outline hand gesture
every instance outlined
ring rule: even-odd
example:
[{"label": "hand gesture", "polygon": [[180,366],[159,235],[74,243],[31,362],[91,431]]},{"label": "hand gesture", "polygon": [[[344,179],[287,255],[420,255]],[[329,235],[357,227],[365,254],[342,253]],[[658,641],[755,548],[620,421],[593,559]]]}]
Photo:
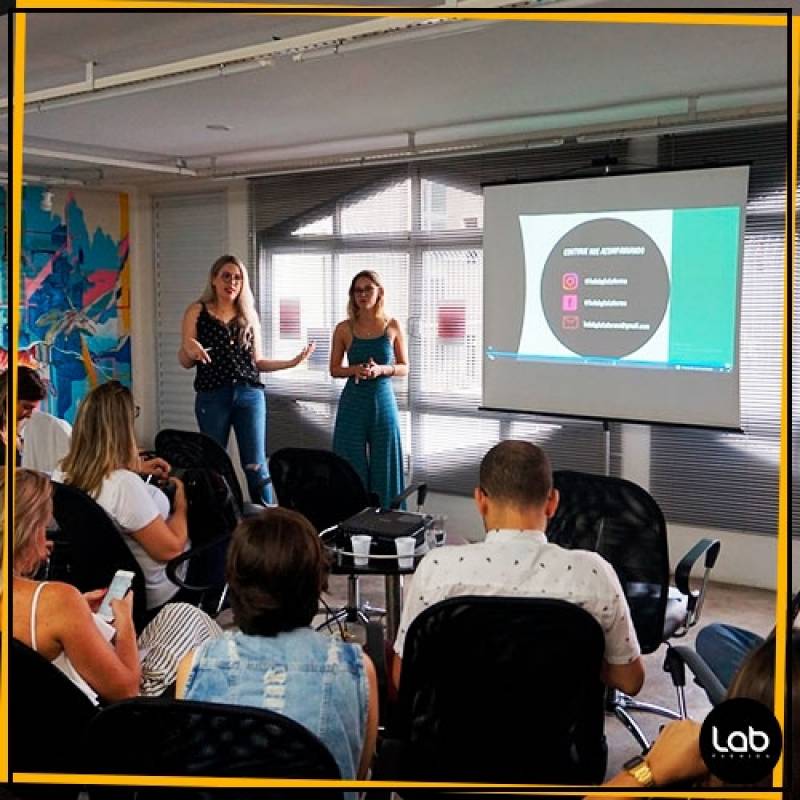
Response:
[{"label": "hand gesture", "polygon": [[111,600],[111,607],[113,615],[112,624],[116,630],[118,635],[123,632],[127,632],[133,629],[133,593],[129,591],[124,598]]},{"label": "hand gesture", "polygon": [[194,338],[190,338],[183,345],[184,351],[189,358],[193,361],[206,364],[211,363],[211,358],[208,351],[202,346],[198,340]]},{"label": "hand gesture", "polygon": [[305,345],[298,355],[293,358],[294,366],[296,366],[305,361],[306,361],[316,348],[316,342],[312,341]]},{"label": "hand gesture", "polygon": [[168,462],[161,458],[157,457],[146,459],[140,456],[139,463],[138,472],[147,475],[152,475],[155,479],[160,479],[168,477],[171,468]]},{"label": "hand gesture", "polygon": [[83,593],[83,597],[87,602],[92,612],[95,613],[98,611],[104,597],[109,589],[103,588]]},{"label": "hand gesture", "polygon": [[169,478],[169,482],[175,486],[175,492],[174,509],[184,508],[185,510],[187,504],[185,490],[185,486],[182,480],[174,476]]}]

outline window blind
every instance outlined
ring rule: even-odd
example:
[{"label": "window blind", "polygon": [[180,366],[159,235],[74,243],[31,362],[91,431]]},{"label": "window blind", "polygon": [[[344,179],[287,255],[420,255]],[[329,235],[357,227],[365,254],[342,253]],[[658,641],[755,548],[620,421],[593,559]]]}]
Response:
[{"label": "window blind", "polygon": [[651,491],[671,521],[707,527],[717,527],[762,534],[775,534],[777,527],[781,384],[785,263],[784,252],[787,193],[786,180],[786,130],[781,127],[758,127],[753,129],[662,137],[659,148],[659,164],[667,168],[701,164],[749,162],[751,166],[745,233],[741,313],[740,357],[742,434],[653,426],[651,440]]},{"label": "window blind", "polygon": [[153,231],[156,301],[155,316],[157,372],[157,428],[197,429],[194,411],[193,370],[184,370],[177,361],[183,315],[188,305],[199,297],[205,285],[212,262],[227,250],[227,217],[226,196],[223,192],[158,197],[153,203]]}]

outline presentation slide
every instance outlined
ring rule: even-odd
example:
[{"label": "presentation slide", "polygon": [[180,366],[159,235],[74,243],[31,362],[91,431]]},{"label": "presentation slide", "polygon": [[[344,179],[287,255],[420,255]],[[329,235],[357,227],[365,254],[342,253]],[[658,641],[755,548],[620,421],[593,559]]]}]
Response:
[{"label": "presentation slide", "polygon": [[492,186],[485,188],[484,287],[484,368],[483,401],[484,407],[555,414],[730,428],[739,427],[738,328],[742,249],[748,170],[747,166]]}]

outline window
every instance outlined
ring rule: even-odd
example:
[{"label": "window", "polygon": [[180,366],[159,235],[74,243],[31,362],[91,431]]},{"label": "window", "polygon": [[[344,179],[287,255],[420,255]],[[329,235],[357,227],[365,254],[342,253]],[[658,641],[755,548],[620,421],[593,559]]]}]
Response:
[{"label": "window", "polygon": [[[407,465],[415,480],[426,480],[433,490],[467,494],[475,484],[478,463],[487,448],[502,438],[521,437],[544,445],[557,468],[604,472],[606,436],[599,421],[555,420],[481,411],[482,294],[486,265],[483,261],[483,183],[556,178],[590,168],[593,159],[611,157],[626,165],[628,145],[622,142],[573,144],[543,151],[480,155],[259,179],[251,183],[251,223],[259,268],[257,278],[267,353],[276,358],[292,357],[308,337],[317,341],[317,353],[303,368],[270,374],[270,451],[289,444],[329,447],[341,383],[328,375],[329,344],[334,325],[346,315],[346,292],[353,275],[362,268],[375,268],[385,280],[389,309],[406,327],[411,368],[408,379],[394,382],[401,411]],[[751,162],[743,287],[741,359],[743,433],[726,433],[659,426],[641,426],[650,451],[650,488],[671,522],[772,534],[776,531],[780,404],[781,325],[785,196],[785,131],[780,127],[763,127],[662,137],[657,162],[664,167],[692,166],[725,154],[726,162]],[[611,473],[620,474],[624,460],[622,426],[611,423]]]}]

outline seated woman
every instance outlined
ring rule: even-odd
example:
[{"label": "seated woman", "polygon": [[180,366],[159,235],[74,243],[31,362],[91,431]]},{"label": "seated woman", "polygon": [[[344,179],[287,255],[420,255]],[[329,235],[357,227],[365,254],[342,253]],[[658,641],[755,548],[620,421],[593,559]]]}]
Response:
[{"label": "seated woman", "polygon": [[[649,772],[652,781],[643,782],[629,771],[623,770],[603,784],[604,787],[631,788],[641,789],[645,786],[656,788],[667,788],[676,784],[683,786],[690,782],[696,787],[719,787],[727,785],[709,772],[700,752],[700,723],[687,719],[668,723],[644,759],[645,771],[635,768],[642,777]],[[772,709],[774,701],[775,637],[771,636],[759,647],[750,653],[735,676],[728,690],[727,699],[750,698]],[[791,708],[791,726],[785,732],[784,755],[796,752],[796,743],[800,737],[800,630],[790,631],[789,649]],[[800,789],[800,765],[794,757],[791,777],[792,797],[797,797]],[[757,786],[761,788],[772,787],[772,771]],[[623,793],[602,794],[603,798],[627,796]]]},{"label": "seated woman", "polygon": [[142,480],[137,473],[167,466],[159,458],[143,463],[139,457],[134,428],[135,408],[130,390],[117,381],[110,381],[93,389],[80,404],[74,424],[69,452],[53,475],[53,480],[73,486],[91,495],[113,520],[124,535],[124,539],[143,571],[146,583],[147,607],[152,613],[169,601],[177,599],[179,588],[167,578],[166,563],[188,549],[187,505],[182,481],[170,477],[176,488],[172,514],[168,498],[159,488]]},{"label": "seated woman", "polygon": [[234,531],[228,554],[226,573],[234,619],[240,630],[225,633],[222,639],[207,642],[184,658],[179,667],[176,693],[179,698],[262,707],[294,719],[315,734],[333,754],[344,779],[365,778],[374,750],[377,731],[377,681],[374,665],[359,645],[346,643],[317,632],[309,627],[318,607],[320,595],[327,587],[328,564],[318,537],[311,524],[301,514],[277,507],[241,522]]},{"label": "seated woman", "polygon": [[[95,703],[99,700],[114,701],[142,694],[160,694],[174,681],[178,662],[185,653],[210,637],[222,635],[219,627],[199,609],[185,604],[173,604],[161,612],[145,629],[137,642],[132,616],[132,592],[121,600],[112,600],[113,621],[109,623],[96,613],[106,591],[106,587],[82,595],[75,587],[65,583],[36,581],[32,578],[48,555],[46,529],[52,517],[51,482],[43,473],[18,468],[15,479],[13,550],[13,636],[49,660]],[[140,664],[140,648],[147,651],[144,662]]]}]

